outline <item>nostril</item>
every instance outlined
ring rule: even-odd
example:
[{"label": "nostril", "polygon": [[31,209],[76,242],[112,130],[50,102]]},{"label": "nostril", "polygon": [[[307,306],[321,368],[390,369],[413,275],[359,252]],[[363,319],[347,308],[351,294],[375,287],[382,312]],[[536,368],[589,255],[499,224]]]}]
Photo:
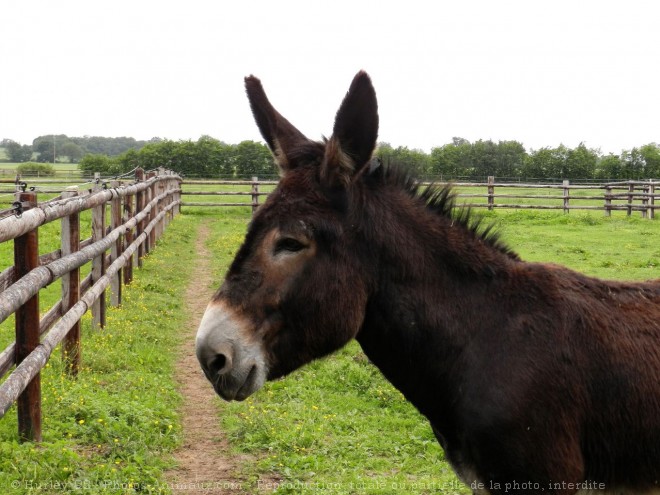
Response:
[{"label": "nostril", "polygon": [[231,368],[231,359],[227,356],[223,354],[219,353],[214,356],[210,361],[209,366],[209,370],[212,375],[221,374],[228,372]]}]

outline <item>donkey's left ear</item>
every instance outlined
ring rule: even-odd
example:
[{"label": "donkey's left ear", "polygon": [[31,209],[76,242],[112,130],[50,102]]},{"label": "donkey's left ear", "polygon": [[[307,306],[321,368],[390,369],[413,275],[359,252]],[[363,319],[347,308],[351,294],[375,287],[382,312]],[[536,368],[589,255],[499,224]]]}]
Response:
[{"label": "donkey's left ear", "polygon": [[354,78],[350,87],[336,115],[333,134],[327,143],[321,170],[321,178],[331,185],[341,185],[348,186],[355,175],[368,165],[377,141],[378,127],[379,123],[376,95],[370,78],[365,71],[360,71]]}]

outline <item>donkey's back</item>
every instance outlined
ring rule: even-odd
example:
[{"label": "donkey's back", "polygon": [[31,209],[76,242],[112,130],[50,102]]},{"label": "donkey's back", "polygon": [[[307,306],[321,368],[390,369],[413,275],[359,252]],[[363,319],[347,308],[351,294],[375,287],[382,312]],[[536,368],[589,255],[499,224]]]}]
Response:
[{"label": "donkey's back", "polygon": [[[660,281],[629,283],[597,280],[558,266],[518,262],[511,273],[512,292],[503,296],[516,299],[504,313],[501,306],[492,308],[492,318],[506,316],[496,341],[485,340],[482,348],[472,354],[481,355],[469,366],[477,369],[467,373],[476,382],[481,374],[481,384],[463,384],[475,388],[462,412],[466,439],[455,454],[467,475],[496,473],[500,476],[485,476],[490,480],[500,478],[500,488],[484,486],[485,493],[574,493],[576,488],[587,493],[630,494],[660,494]],[[545,481],[535,486],[512,485],[514,481]],[[474,456],[468,453],[471,443],[479,446]]]}]

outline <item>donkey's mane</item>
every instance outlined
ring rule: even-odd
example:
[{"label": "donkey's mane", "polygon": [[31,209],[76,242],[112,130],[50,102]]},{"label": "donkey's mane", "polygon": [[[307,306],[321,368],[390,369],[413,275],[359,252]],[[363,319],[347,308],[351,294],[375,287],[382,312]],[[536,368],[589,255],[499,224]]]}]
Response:
[{"label": "donkey's mane", "polygon": [[[402,190],[415,200],[421,202],[428,209],[436,214],[451,220],[452,224],[460,226],[492,248],[515,260],[520,260],[519,256],[501,240],[500,234],[493,222],[485,224],[482,216],[474,214],[471,208],[463,206],[457,206],[456,201],[457,194],[451,183],[423,185],[422,181],[409,172],[403,164],[393,163],[384,164],[380,158],[373,158],[372,164],[365,167],[366,176],[368,181],[396,187]],[[324,138],[322,142],[308,141],[291,150],[289,158],[296,162],[310,164],[316,167],[322,160],[328,139]]]},{"label": "donkey's mane", "polygon": [[472,208],[456,205],[457,194],[451,183],[443,184],[432,183],[428,185],[424,185],[421,180],[417,178],[400,165],[396,164],[388,164],[380,175],[383,182],[400,188],[414,199],[421,202],[426,208],[436,214],[451,220],[452,224],[460,226],[476,237],[480,239],[487,245],[516,260],[520,259],[518,255],[501,240],[500,234],[493,222],[485,224],[482,216],[474,214]]}]

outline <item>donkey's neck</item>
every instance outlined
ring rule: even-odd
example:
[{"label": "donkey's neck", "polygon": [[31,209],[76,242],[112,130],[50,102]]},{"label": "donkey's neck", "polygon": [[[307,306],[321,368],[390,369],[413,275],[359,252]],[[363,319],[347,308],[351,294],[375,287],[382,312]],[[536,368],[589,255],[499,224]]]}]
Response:
[{"label": "donkey's neck", "polygon": [[473,231],[445,216],[439,215],[411,202],[400,201],[377,210],[364,229],[365,242],[374,247],[374,288],[366,310],[364,323],[357,338],[368,357],[401,392],[426,415],[444,422],[443,402],[432,397],[441,397],[450,400],[457,382],[452,376],[460,367],[460,360],[472,337],[471,332],[479,330],[467,322],[483,307],[497,285],[506,279],[514,259],[486,242]]}]

